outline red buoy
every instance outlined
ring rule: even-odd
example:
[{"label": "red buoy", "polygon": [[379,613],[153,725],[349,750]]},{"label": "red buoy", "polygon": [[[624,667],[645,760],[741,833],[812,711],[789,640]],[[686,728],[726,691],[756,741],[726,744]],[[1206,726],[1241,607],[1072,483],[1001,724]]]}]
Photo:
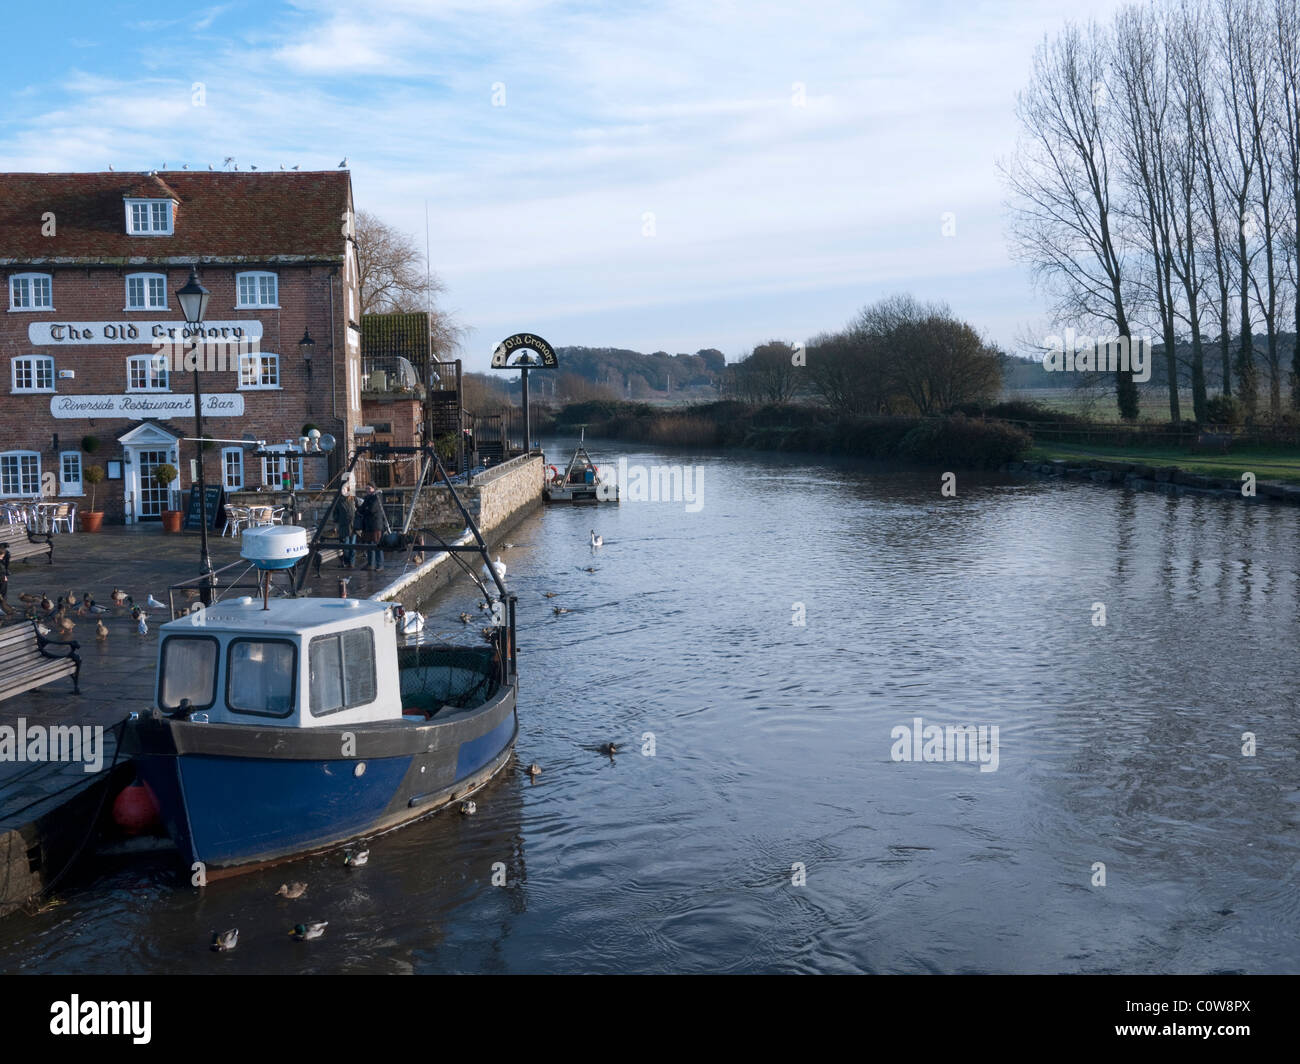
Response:
[{"label": "red buoy", "polygon": [[137,836],[152,832],[160,824],[160,812],[156,797],[145,782],[138,780],[122,790],[114,801],[112,812],[114,823],[128,836]]}]

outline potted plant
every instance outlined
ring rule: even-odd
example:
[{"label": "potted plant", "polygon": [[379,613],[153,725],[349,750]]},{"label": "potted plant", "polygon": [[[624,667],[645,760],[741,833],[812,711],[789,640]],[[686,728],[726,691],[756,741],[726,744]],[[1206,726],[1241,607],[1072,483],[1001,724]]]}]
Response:
[{"label": "potted plant", "polygon": [[[164,463],[157,466],[154,471],[154,479],[156,484],[167,493],[170,501],[170,486],[178,477],[178,469],[169,463]],[[179,510],[165,509],[161,515],[164,531],[173,533],[181,531],[183,513]]]},{"label": "potted plant", "polygon": [[85,468],[83,472],[83,478],[91,487],[91,499],[89,509],[80,513],[80,521],[82,532],[95,533],[100,532],[104,512],[95,510],[96,488],[105,478],[105,471],[102,466],[92,465]]}]

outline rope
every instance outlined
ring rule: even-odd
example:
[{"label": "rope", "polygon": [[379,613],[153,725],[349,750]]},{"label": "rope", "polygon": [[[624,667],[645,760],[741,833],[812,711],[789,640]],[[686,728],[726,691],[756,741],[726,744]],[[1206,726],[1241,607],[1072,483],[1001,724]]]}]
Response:
[{"label": "rope", "polygon": [[86,833],[61,871],[33,897],[37,899],[43,898],[51,892],[77,862],[97,827],[109,792],[108,782],[120,756],[127,718],[124,718],[112,727],[114,731],[122,730],[116,737],[114,756],[107,770],[101,774],[105,777],[96,811],[89,821],[89,825]]}]

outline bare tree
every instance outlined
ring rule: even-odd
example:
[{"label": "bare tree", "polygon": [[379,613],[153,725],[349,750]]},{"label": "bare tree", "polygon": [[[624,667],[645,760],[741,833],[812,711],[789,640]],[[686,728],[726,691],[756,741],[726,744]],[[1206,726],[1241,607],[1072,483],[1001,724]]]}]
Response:
[{"label": "bare tree", "polygon": [[[1045,41],[1035,53],[1030,85],[1018,96],[1017,111],[1023,134],[1014,159],[1003,168],[1012,196],[1012,248],[1057,295],[1057,311],[1061,316],[1106,321],[1123,337],[1129,336],[1127,254],[1115,201],[1118,175],[1112,174],[1108,150],[1110,58],[1104,32],[1093,22],[1082,29],[1070,22],[1056,38]],[[1139,397],[1131,370],[1116,370],[1116,392],[1121,417],[1132,420],[1139,415]]]},{"label": "bare tree", "polygon": [[444,292],[444,285],[429,268],[425,255],[414,238],[366,211],[358,211],[355,220],[355,233],[361,313],[407,312],[428,311],[430,331],[435,354],[446,358],[458,347],[465,332],[448,313],[434,306],[434,297]]},{"label": "bare tree", "polygon": [[772,340],[757,347],[734,367],[736,387],[740,397],[751,403],[783,403],[793,398],[801,383],[800,375],[804,370],[794,362],[794,347],[782,341]]},{"label": "bare tree", "polygon": [[1289,199],[1289,209],[1285,231],[1284,258],[1290,276],[1295,329],[1290,386],[1290,406],[1300,411],[1300,297],[1296,293],[1297,271],[1300,267],[1300,0],[1273,0],[1273,54],[1277,67],[1277,107],[1275,111],[1278,149],[1284,170],[1281,180],[1283,198]]}]

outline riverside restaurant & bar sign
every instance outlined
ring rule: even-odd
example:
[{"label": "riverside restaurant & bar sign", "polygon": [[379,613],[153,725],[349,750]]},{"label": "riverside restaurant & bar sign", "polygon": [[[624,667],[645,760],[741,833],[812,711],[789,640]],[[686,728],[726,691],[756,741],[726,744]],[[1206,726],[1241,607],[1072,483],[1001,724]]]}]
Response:
[{"label": "riverside restaurant & bar sign", "polygon": [[[58,395],[50,398],[50,412],[53,417],[64,419],[134,419],[181,417],[193,416],[194,396],[187,394],[125,394],[121,395]],[[206,417],[238,417],[244,415],[244,396],[238,393],[214,394],[203,394],[202,414]]]}]

